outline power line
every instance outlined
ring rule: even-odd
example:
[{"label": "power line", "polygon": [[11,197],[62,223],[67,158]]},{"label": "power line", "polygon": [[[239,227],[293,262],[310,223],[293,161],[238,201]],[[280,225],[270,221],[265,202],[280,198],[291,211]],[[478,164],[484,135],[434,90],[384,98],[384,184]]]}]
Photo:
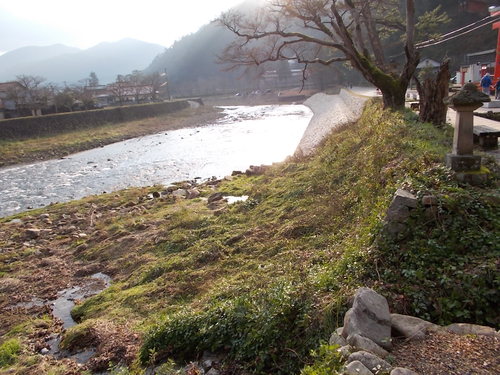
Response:
[{"label": "power line", "polygon": [[431,39],[426,41],[422,42],[416,44],[416,48],[420,49],[440,44],[456,38],[467,34],[485,26],[493,24],[495,22],[500,20],[500,16],[488,16],[481,20],[475,22],[466,26],[443,35],[438,38]]}]

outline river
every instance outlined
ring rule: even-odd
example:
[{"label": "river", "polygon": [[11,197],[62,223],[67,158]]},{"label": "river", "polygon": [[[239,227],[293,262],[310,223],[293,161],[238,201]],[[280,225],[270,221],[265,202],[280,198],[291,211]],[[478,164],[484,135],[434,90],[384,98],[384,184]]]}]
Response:
[{"label": "river", "polygon": [[235,170],[245,170],[250,165],[270,164],[281,161],[294,152],[312,116],[312,112],[307,107],[300,105],[267,105],[247,107],[224,107],[224,117],[215,124],[201,127],[186,128],[137,138],[74,154],[62,159],[8,167],[0,169],[0,218],[33,208],[42,207],[51,203],[69,201],[91,195],[114,191],[133,186],[167,185],[173,182],[198,178],[205,179],[215,176],[219,179]]}]

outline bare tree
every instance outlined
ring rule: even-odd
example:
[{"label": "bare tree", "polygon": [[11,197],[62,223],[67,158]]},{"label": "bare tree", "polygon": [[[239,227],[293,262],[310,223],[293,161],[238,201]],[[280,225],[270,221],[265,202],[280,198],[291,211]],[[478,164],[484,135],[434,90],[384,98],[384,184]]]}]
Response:
[{"label": "bare tree", "polygon": [[142,81],[149,93],[152,100],[155,101],[158,99],[158,93],[162,85],[166,84],[166,75],[162,76],[160,73],[156,72],[157,73],[152,73],[147,75],[143,77],[143,81]]},{"label": "bare tree", "polygon": [[[232,69],[238,66],[259,65],[269,61],[294,60],[304,64],[304,73],[310,63],[328,65],[338,62],[348,62],[363,75],[365,79],[381,90],[385,107],[399,108],[404,106],[406,90],[418,64],[419,58],[415,45],[415,11],[414,0],[406,0],[404,10],[399,7],[399,0],[271,0],[269,5],[250,17],[234,12],[225,13],[218,21],[239,37],[228,46],[221,57],[221,61],[231,64]],[[386,56],[383,46],[384,38],[394,34],[402,36],[404,53],[403,60],[400,65]]]},{"label": "bare tree", "polygon": [[24,75],[16,76],[16,81],[20,84],[22,88],[20,92],[12,93],[15,97],[16,105],[23,106],[31,111],[32,115],[35,116],[41,114],[41,109],[47,102],[47,92],[41,85],[45,80],[45,78],[38,76]]},{"label": "bare tree", "polygon": [[119,105],[123,105],[127,95],[128,87],[129,83],[126,81],[126,77],[122,75],[118,75],[115,82],[111,84],[108,85],[108,88],[112,93],[118,101]]}]

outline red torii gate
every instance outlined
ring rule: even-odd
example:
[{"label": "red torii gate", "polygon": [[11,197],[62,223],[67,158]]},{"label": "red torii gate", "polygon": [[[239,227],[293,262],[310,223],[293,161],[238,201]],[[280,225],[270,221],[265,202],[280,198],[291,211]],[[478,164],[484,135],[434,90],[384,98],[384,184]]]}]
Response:
[{"label": "red torii gate", "polygon": [[[493,30],[497,29],[498,31],[498,37],[496,51],[496,57],[494,74],[493,81],[494,85],[499,79],[500,81],[500,21],[496,21],[498,22],[493,23]],[[492,16],[499,16],[500,14],[500,6],[495,6],[497,7],[491,7],[490,6],[489,11]]]}]

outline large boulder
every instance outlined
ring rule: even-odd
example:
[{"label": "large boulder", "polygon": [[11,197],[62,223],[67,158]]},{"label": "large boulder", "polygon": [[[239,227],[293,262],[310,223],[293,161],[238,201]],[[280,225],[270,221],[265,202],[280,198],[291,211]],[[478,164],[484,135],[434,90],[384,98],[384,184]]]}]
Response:
[{"label": "large boulder", "polygon": [[391,318],[387,301],[384,297],[369,288],[364,287],[358,289],[355,295],[353,305],[346,314],[344,320],[344,327],[342,331],[342,336],[346,338],[351,335],[357,334],[367,338],[386,349],[391,349]]},{"label": "large boulder", "polygon": [[448,331],[456,334],[463,335],[469,335],[467,334],[473,335],[492,336],[496,336],[500,337],[500,335],[496,332],[494,328],[486,326],[464,323],[455,323],[445,327]]},{"label": "large boulder", "polygon": [[347,340],[348,344],[357,349],[367,351],[372,353],[382,358],[386,358],[389,354],[388,352],[371,340],[358,334],[354,334],[349,336],[348,336]]},{"label": "large boulder", "polygon": [[424,320],[416,317],[398,314],[391,314],[391,322],[393,330],[397,335],[401,335],[407,339],[416,340],[423,339],[425,335],[428,330],[435,330],[439,329],[439,326]]}]

